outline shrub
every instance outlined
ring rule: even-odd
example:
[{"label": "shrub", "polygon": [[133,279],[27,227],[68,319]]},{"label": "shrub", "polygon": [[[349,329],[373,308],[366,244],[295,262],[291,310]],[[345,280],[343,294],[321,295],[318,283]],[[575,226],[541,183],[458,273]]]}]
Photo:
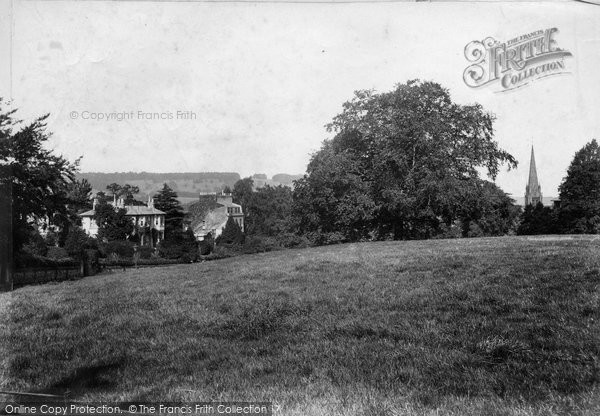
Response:
[{"label": "shrub", "polygon": [[23,252],[31,256],[46,256],[48,248],[44,239],[37,231],[32,231],[29,236],[28,242],[23,246]]},{"label": "shrub", "polygon": [[[170,238],[161,241],[158,246],[158,251],[161,257],[172,259],[179,259],[190,261],[196,261],[198,258],[198,244],[192,232],[188,232],[171,235]],[[185,254],[185,259],[183,258]]]},{"label": "shrub", "polygon": [[141,260],[142,259],[147,259],[151,258],[155,251],[155,249],[151,247],[147,246],[140,246],[142,247],[138,247],[138,252]]},{"label": "shrub", "polygon": [[276,236],[276,240],[282,247],[289,248],[304,248],[310,246],[310,241],[306,237],[291,233],[283,233]]},{"label": "shrub", "polygon": [[25,253],[16,253],[14,260],[14,265],[15,269],[18,269],[34,267],[53,267],[72,266],[79,265],[79,261],[72,258],[53,259],[41,256],[33,255]]},{"label": "shrub", "polygon": [[128,241],[116,240],[104,244],[101,249],[101,253],[106,257],[108,257],[111,255],[115,255],[121,258],[132,258],[134,253],[134,243]]},{"label": "shrub", "polygon": [[199,251],[200,255],[207,255],[211,253],[213,248],[213,244],[212,241],[211,241],[204,240],[199,242]]},{"label": "shrub", "polygon": [[45,237],[45,241],[46,245],[50,247],[52,246],[56,246],[58,241],[58,237],[54,231],[48,231],[48,232]]},{"label": "shrub", "polygon": [[77,227],[72,227],[69,232],[66,238],[64,247],[67,252],[72,256],[76,256],[81,255],[84,250],[89,249],[97,249],[97,241],[93,238],[87,235],[81,228]]},{"label": "shrub", "polygon": [[[122,267],[132,267],[136,265],[133,259],[119,258],[111,256],[105,259],[99,259],[99,263],[103,266]],[[137,263],[138,266],[151,265],[162,265],[177,264],[181,262],[180,260],[176,259],[154,258],[150,258],[148,259],[139,259]]]},{"label": "shrub", "polygon": [[50,246],[47,251],[46,257],[53,259],[60,259],[67,258],[69,257],[69,253],[65,249],[60,247]]}]

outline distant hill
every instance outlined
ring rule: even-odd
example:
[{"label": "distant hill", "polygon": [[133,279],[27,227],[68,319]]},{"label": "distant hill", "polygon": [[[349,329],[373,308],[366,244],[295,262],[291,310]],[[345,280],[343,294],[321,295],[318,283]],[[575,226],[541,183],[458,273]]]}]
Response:
[{"label": "distant hill", "polygon": [[278,184],[291,186],[293,181],[299,179],[303,177],[304,176],[300,174],[296,175],[292,175],[283,173],[279,174],[277,174],[273,176],[271,181]]},{"label": "distant hill", "polygon": [[[126,172],[103,173],[99,172],[84,172],[78,174],[78,178],[85,178],[90,182],[95,192],[106,190],[106,186],[112,183],[127,184],[138,186],[140,190],[139,199],[149,194],[155,194],[166,183],[177,193],[182,203],[189,202],[196,199],[200,193],[219,192],[226,186],[232,187],[242,177],[236,172],[196,172],[172,173]],[[291,186],[293,180],[299,179],[303,175],[293,175],[283,173],[275,175],[269,180],[266,175],[262,174],[264,184],[275,186],[280,185]]]},{"label": "distant hill", "polygon": [[105,191],[107,185],[112,183],[125,184],[125,183],[139,187],[141,195],[153,194],[162,188],[164,183],[176,191],[180,197],[197,197],[200,192],[216,192],[221,190],[226,186],[232,187],[240,178],[240,174],[233,172],[202,172],[170,173],[128,172],[103,173],[97,172],[85,172],[78,174],[79,177],[87,179],[93,187],[95,191]]}]

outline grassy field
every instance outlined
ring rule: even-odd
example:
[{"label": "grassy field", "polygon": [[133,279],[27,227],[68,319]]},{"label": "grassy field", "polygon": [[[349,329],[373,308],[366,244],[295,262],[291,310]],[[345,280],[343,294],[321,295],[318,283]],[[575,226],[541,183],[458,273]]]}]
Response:
[{"label": "grassy field", "polygon": [[500,238],[351,244],[244,256],[197,264],[135,270],[86,278],[79,281],[27,287],[0,296],[0,344],[3,348],[0,390],[58,392],[70,389],[74,398],[85,400],[273,400],[282,405],[282,415],[596,415],[600,413],[600,238]]}]

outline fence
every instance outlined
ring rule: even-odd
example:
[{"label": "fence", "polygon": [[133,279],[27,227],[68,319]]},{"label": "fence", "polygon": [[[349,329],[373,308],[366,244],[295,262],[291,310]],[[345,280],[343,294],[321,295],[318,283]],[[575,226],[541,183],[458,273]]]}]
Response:
[{"label": "fence", "polygon": [[79,279],[84,276],[84,269],[83,262],[78,265],[47,267],[36,267],[13,270],[13,287],[15,288],[31,284],[44,283],[52,281],[59,281]]}]

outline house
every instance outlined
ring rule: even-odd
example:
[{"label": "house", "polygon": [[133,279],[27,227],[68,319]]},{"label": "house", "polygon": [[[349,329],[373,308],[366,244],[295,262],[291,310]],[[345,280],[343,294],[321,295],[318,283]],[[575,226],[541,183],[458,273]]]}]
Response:
[{"label": "house", "polygon": [[[154,200],[149,196],[146,205],[137,206],[135,205],[125,205],[123,199],[115,199],[110,204],[116,209],[124,208],[127,211],[125,215],[131,218],[136,230],[145,229],[150,229],[150,236],[140,232],[140,244],[154,246],[164,239],[165,219],[165,213],[159,210],[154,207]],[[93,237],[97,236],[98,232],[98,227],[94,219],[95,211],[97,201],[95,198],[93,204],[93,209],[78,215],[82,218],[82,227],[87,234]],[[146,240],[150,237],[150,241]]]},{"label": "house", "polygon": [[186,211],[185,222],[186,226],[191,228],[196,238],[202,242],[209,233],[214,238],[220,236],[229,218],[231,216],[243,232],[244,230],[244,214],[241,205],[232,202],[232,193],[222,193],[200,194],[198,201],[189,205]]}]

